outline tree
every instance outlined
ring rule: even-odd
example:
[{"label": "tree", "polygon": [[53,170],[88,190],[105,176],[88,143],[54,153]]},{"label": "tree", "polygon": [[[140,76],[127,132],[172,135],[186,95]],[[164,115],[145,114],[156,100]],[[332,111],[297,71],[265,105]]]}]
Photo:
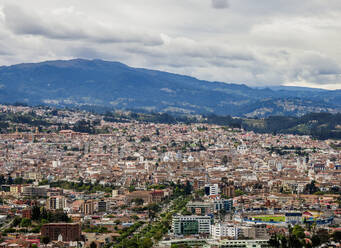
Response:
[{"label": "tree", "polygon": [[284,247],[282,248],[287,247],[288,240],[287,239],[284,235],[280,237],[281,248],[282,247]]},{"label": "tree", "polygon": [[161,208],[159,204],[155,203],[152,203],[148,205],[147,208],[152,211],[155,212],[157,212],[161,210]]},{"label": "tree", "polygon": [[8,184],[10,185],[14,183],[14,182],[11,176],[8,176],[7,183]]},{"label": "tree", "polygon": [[20,223],[20,226],[23,227],[27,227],[31,226],[31,220],[26,218],[23,218]]},{"label": "tree", "polygon": [[245,194],[246,193],[241,190],[237,189],[236,191],[235,189],[235,196],[240,196]]},{"label": "tree", "polygon": [[191,247],[187,244],[173,244],[172,243],[171,248],[189,248]]},{"label": "tree", "polygon": [[226,165],[228,161],[228,158],[225,154],[222,159],[222,163],[225,165]]},{"label": "tree", "polygon": [[21,222],[21,218],[17,216],[13,219],[11,226],[11,227],[15,227],[19,225]]},{"label": "tree", "polygon": [[53,213],[53,212],[48,211],[48,216],[50,212],[51,214],[51,220],[49,221],[58,222],[69,222],[70,220],[67,214],[62,210],[58,210]]},{"label": "tree", "polygon": [[40,214],[40,218],[43,219],[47,219],[48,218],[48,214],[46,209],[44,208],[43,207]]},{"label": "tree", "polygon": [[77,121],[74,125],[73,130],[73,131],[77,132],[88,133],[94,133],[94,129],[90,122],[91,121],[82,120]]},{"label": "tree", "polygon": [[131,200],[137,204],[135,205],[141,206],[139,205],[143,205],[144,201],[142,198],[138,198]]},{"label": "tree", "polygon": [[144,136],[141,138],[141,142],[150,142],[150,138],[148,136]]},{"label": "tree", "polygon": [[304,228],[300,227],[302,226],[296,225],[295,225],[292,231],[292,234],[298,238],[299,239],[303,239],[305,236],[304,232]]},{"label": "tree", "polygon": [[[139,246],[136,239],[131,239],[123,238],[123,240],[121,240],[121,244],[116,246],[117,247],[121,247],[134,248],[138,248]],[[126,233],[121,234],[126,237],[129,236],[129,235],[130,234]]]},{"label": "tree", "polygon": [[321,245],[321,241],[318,235],[313,235],[311,239],[312,243],[313,248],[314,247],[318,247],[317,246]]},{"label": "tree", "polygon": [[311,180],[311,183],[306,185],[304,191],[304,193],[311,194],[313,194],[319,191],[319,189],[320,188],[316,187],[314,179],[312,182]]},{"label": "tree", "polygon": [[341,188],[337,186],[333,186],[330,190],[331,192],[335,194],[340,193],[341,193]]},{"label": "tree", "polygon": [[186,195],[190,195],[192,191],[192,186],[188,180],[186,182],[185,189],[184,190]]},{"label": "tree", "polygon": [[142,248],[149,248],[153,247],[153,243],[151,239],[149,238],[143,238],[140,242],[139,247]]},{"label": "tree", "polygon": [[105,154],[107,151],[107,145],[103,145],[103,147],[102,147]]},{"label": "tree", "polygon": [[129,191],[130,192],[136,191],[135,190],[135,186],[131,185],[130,185],[128,189]]},{"label": "tree", "polygon": [[163,237],[163,234],[161,230],[158,230],[154,235],[154,239],[158,241],[162,239],[161,238]]},{"label": "tree", "polygon": [[19,177],[20,178],[15,178],[14,180],[14,184],[23,184],[24,182],[23,178]]},{"label": "tree", "polygon": [[336,241],[340,242],[341,240],[341,231],[335,231],[332,235],[333,239]]},{"label": "tree", "polygon": [[220,220],[223,221],[227,213],[225,209],[223,207],[219,212]]},{"label": "tree", "polygon": [[137,215],[133,215],[130,217],[136,221],[137,220],[139,220],[139,217]]},{"label": "tree", "polygon": [[277,235],[272,235],[269,241],[269,245],[272,247],[280,247],[280,243],[278,239]]},{"label": "tree", "polygon": [[295,235],[290,235],[288,239],[288,244],[290,248],[301,248],[302,246],[302,245],[299,240]]},{"label": "tree", "polygon": [[183,215],[190,215],[193,213],[190,212],[186,209],[185,209],[180,213]]},{"label": "tree", "polygon": [[325,229],[321,229],[317,231],[316,234],[320,240],[321,242],[321,244],[323,244],[329,241],[329,234],[327,230]]},{"label": "tree", "polygon": [[2,185],[6,183],[6,181],[4,175],[0,175],[0,185]]},{"label": "tree", "polygon": [[41,242],[46,245],[50,242],[50,238],[48,236],[44,236],[41,238]]},{"label": "tree", "polygon": [[33,206],[32,211],[32,220],[39,220],[40,218],[40,208],[37,206]]}]

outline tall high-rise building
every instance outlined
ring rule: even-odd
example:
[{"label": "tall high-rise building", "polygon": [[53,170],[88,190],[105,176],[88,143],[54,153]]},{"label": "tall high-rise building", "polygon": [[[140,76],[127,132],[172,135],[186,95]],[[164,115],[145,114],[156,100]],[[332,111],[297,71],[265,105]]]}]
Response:
[{"label": "tall high-rise building", "polygon": [[93,215],[95,211],[95,204],[93,200],[89,200],[85,202],[84,202],[81,207],[81,212],[86,215]]}]

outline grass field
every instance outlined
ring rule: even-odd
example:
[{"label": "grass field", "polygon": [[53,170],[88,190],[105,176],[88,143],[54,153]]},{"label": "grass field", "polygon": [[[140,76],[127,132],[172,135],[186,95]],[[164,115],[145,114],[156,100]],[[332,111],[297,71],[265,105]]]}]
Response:
[{"label": "grass field", "polygon": [[270,216],[255,216],[251,217],[255,220],[258,220],[267,222],[271,221],[278,222],[284,222],[285,220],[285,216],[274,216],[268,215]]}]

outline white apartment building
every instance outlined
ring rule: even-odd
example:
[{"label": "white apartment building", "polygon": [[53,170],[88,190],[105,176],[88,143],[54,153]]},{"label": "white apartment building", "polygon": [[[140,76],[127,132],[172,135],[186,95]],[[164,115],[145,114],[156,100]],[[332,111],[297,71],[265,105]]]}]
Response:
[{"label": "white apartment building", "polygon": [[238,238],[241,234],[241,228],[235,225],[231,224],[222,223],[218,223],[214,225],[211,225],[211,235],[213,239],[220,239],[224,237],[230,237],[228,238],[238,239]]},{"label": "white apartment building", "polygon": [[205,187],[205,194],[208,195],[215,195],[219,194],[219,185],[217,184],[206,184]]}]

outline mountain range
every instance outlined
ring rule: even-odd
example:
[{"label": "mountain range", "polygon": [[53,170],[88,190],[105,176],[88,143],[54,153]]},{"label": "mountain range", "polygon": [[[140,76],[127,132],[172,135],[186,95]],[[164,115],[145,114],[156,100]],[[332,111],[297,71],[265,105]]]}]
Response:
[{"label": "mountain range", "polygon": [[255,117],[264,117],[275,115],[300,116],[309,112],[341,112],[341,90],[330,91],[319,89],[292,87],[251,88],[242,84],[234,84],[219,82],[211,82],[197,79],[192,77],[165,72],[131,67],[121,63],[98,60],[73,59],[21,64],[0,67],[0,103],[7,103],[21,102],[30,105],[46,105],[60,107],[90,107],[106,109],[117,109],[175,113],[184,114],[210,114]]}]

